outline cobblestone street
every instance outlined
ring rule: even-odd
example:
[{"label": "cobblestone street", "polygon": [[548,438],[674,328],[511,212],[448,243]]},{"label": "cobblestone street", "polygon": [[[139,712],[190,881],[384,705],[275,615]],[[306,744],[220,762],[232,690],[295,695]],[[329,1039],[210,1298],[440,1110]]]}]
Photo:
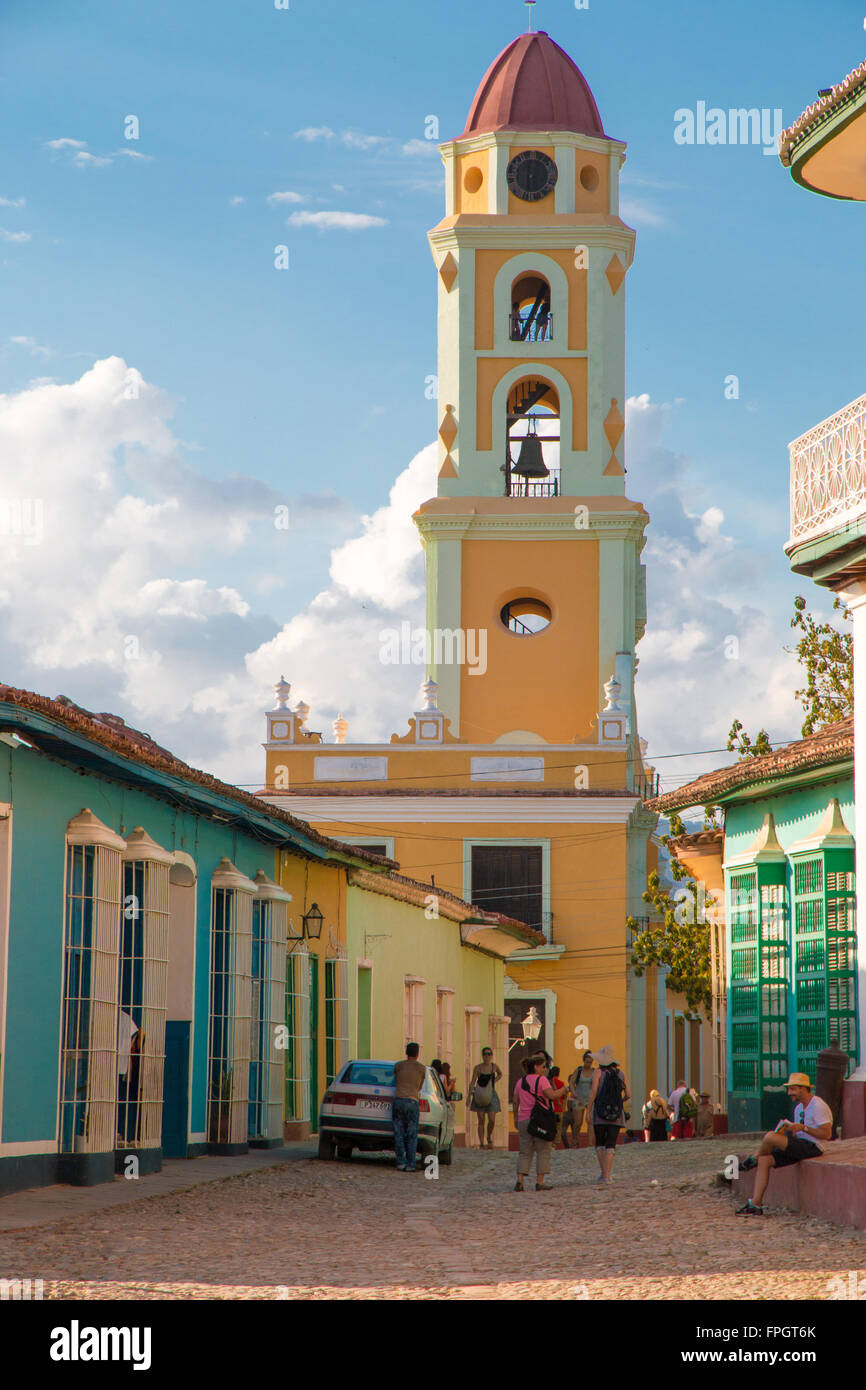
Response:
[{"label": "cobblestone street", "polygon": [[713,1183],[731,1140],[619,1147],[610,1189],[596,1189],[597,1164],[591,1151],[555,1153],[551,1193],[513,1192],[515,1156],[459,1150],[437,1180],[396,1172],[384,1155],[325,1164],[311,1157],[182,1191],[126,1202],[46,1225],[0,1232],[0,1277],[44,1279],[45,1298],[100,1299],[518,1298],[522,1297],[626,1299],[826,1299],[830,1278],[866,1268],[866,1235],[793,1214],[744,1221],[733,1217],[733,1199]]}]

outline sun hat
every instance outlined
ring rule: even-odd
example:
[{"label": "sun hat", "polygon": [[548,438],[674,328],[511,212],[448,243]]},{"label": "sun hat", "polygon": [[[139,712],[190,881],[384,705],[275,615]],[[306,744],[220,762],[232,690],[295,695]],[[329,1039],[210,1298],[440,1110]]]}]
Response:
[{"label": "sun hat", "polygon": [[809,1076],[804,1073],[793,1072],[790,1075],[786,1084],[787,1087],[796,1086],[801,1086],[811,1089],[811,1084]]},{"label": "sun hat", "polygon": [[615,1055],[614,1050],[611,1045],[605,1045],[595,1053],[595,1060],[602,1066],[609,1066],[614,1060]]},{"label": "sun hat", "polygon": [[699,1099],[710,1099],[710,1093],[704,1092],[699,1092]]}]

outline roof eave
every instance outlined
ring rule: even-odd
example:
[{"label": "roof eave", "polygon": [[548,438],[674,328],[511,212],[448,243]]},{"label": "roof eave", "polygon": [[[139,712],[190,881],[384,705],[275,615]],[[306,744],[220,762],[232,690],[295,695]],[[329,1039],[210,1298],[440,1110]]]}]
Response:
[{"label": "roof eave", "polygon": [[[157,788],[201,812],[223,815],[265,832],[276,848],[290,845],[313,858],[359,864],[376,873],[376,866],[342,851],[317,842],[302,831],[271,817],[264,810],[260,813],[231,797],[207,788],[176,773],[151,767],[147,764],[121,754],[71,729],[61,721],[4,701],[0,701],[0,728],[18,729],[44,741],[33,744],[35,750],[45,756],[64,759],[61,750],[65,747],[71,753],[68,760],[83,763],[97,773],[101,771],[151,790]],[[51,748],[52,743],[58,744],[61,748]]]}]

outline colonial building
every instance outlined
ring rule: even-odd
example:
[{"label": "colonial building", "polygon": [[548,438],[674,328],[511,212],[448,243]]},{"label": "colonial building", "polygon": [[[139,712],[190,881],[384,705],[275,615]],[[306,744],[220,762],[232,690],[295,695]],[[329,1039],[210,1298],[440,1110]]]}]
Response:
[{"label": "colonial building", "polygon": [[708,774],[652,802],[653,809],[665,814],[711,803],[724,811],[724,831],[682,838],[674,850],[696,879],[713,891],[724,873],[724,914],[727,944],[723,974],[727,982],[727,1107],[731,1131],[771,1127],[790,1110],[784,1083],[791,1071],[805,1072],[815,1081],[817,1056],[835,1038],[854,1066],[859,1055],[855,910],[853,721],[845,720],[764,756],[749,758]]},{"label": "colonial building", "polygon": [[[543,944],[508,961],[507,1004],[515,1040],[531,1007],[543,1021],[541,1040],[566,1068],[585,1050],[610,1042],[627,1068],[636,1094],[655,1082],[665,1054],[665,988],[661,974],[635,979],[628,966],[625,917],[640,913],[655,816],[642,808],[653,775],[642,763],[634,696],[635,648],[645,627],[644,507],[626,496],[623,464],[625,285],[636,238],[619,216],[619,178],[626,146],[606,133],[589,85],[570,57],[543,32],[519,37],[496,59],[479,85],[463,133],[440,146],[445,170],[445,215],[429,236],[439,291],[439,488],[414,517],[425,550],[427,581],[427,674],[423,703],[388,743],[359,745],[338,719],[333,744],[307,729],[308,706],[289,704],[290,688],[283,679],[267,719],[265,797],[321,829],[395,858],[405,872],[476,904],[521,919],[543,932]],[[469,1063],[472,1020],[466,1017],[461,1047]]]},{"label": "colonial building", "polygon": [[[854,739],[860,750],[856,787],[858,906],[857,941],[860,962],[866,961],[866,782],[866,656],[866,394],[849,403],[790,443],[790,536],[785,548],[793,570],[842,597],[851,614],[854,642],[854,686],[860,686],[861,698],[855,699]],[[866,202],[866,61],[807,108],[780,139],[780,158],[797,182],[809,191],[840,200]],[[847,1136],[866,1133],[866,985],[861,975],[859,994],[858,1051],[856,1066],[845,1087],[843,1124]]]},{"label": "colonial building", "polygon": [[[350,1055],[400,1055],[408,1028],[451,1047],[451,1020],[458,1008],[473,1012],[476,1039],[493,1039],[504,1058],[503,961],[518,946],[542,941],[534,930],[449,898],[429,921],[424,886],[398,877],[382,858],[338,843],[241,791],[193,769],[119,718],[0,685],[0,1192],[59,1181],[88,1184],[158,1171],[164,1158],[237,1153],[315,1130],[322,1091]],[[413,1014],[401,1028],[392,973],[414,968]],[[368,971],[366,996],[349,987],[349,953]],[[440,1008],[436,984],[455,1004]]]}]

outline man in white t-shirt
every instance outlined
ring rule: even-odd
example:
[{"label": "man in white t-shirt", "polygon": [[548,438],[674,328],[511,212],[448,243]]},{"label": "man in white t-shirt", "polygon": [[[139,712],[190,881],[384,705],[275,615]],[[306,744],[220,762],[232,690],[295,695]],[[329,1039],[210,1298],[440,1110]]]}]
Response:
[{"label": "man in white t-shirt", "polygon": [[824,1100],[813,1094],[809,1076],[803,1073],[792,1073],[787,1084],[788,1094],[795,1103],[794,1121],[781,1120],[775,1131],[766,1134],[757,1156],[741,1161],[741,1168],[758,1167],[753,1196],[736,1214],[748,1216],[763,1216],[762,1200],[773,1168],[787,1166],[819,1155],[823,1152],[822,1141],[831,1139],[833,1118],[831,1110]]}]

